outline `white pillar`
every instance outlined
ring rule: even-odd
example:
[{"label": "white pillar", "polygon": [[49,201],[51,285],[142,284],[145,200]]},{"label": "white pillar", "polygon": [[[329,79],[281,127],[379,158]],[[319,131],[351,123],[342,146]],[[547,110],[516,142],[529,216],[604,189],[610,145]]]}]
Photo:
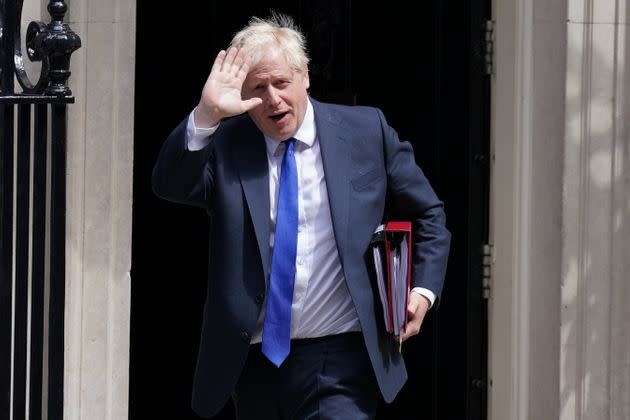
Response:
[{"label": "white pillar", "polygon": [[609,420],[630,418],[630,287],[628,281],[630,250],[630,48],[628,35],[628,0],[570,0],[567,26],[568,42],[564,195],[563,217],[562,330],[560,383],[562,420]]},{"label": "white pillar", "polygon": [[493,6],[496,20],[496,73],[493,78],[491,239],[495,249],[490,307],[490,374],[489,411],[491,420],[613,420],[630,418],[630,285],[627,278],[630,267],[630,71],[630,45],[627,35],[630,0],[496,0]]},{"label": "white pillar", "polygon": [[135,1],[68,0],[67,22],[81,37],[83,47],[72,55],[70,85],[77,102],[69,107],[68,145],[67,256],[65,347],[65,380],[64,419],[127,419],[128,412],[131,239],[135,40]]}]

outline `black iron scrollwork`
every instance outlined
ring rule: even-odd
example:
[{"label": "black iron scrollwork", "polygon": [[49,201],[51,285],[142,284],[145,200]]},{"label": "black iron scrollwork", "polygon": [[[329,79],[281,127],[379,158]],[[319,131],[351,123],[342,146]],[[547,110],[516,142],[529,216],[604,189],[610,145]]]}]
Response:
[{"label": "black iron scrollwork", "polygon": [[[42,65],[39,80],[35,85],[31,82],[24,68],[19,28],[19,24],[16,25],[15,46],[15,70],[17,78],[25,93],[42,93],[58,96],[71,96],[72,92],[66,84],[70,74],[69,68],[71,54],[81,46],[80,37],[70,29],[67,23],[63,22],[63,18],[67,10],[67,6],[63,0],[50,0],[47,8],[52,18],[51,22],[47,24],[35,20],[29,24],[26,34],[27,57],[32,61],[41,61]],[[17,22],[19,22],[22,11],[23,0],[17,0]]]}]

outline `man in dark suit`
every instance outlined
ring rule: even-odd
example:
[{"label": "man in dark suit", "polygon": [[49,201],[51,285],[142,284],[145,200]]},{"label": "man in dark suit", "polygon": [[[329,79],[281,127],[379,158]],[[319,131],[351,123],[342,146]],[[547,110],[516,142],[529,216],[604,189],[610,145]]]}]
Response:
[{"label": "man in dark suit", "polygon": [[[268,21],[255,18],[233,38],[230,50],[218,53],[196,109],[175,129],[164,144],[153,173],[154,193],[168,200],[205,207],[211,218],[208,293],[203,315],[203,328],[193,389],[193,409],[202,416],[214,416],[232,395],[240,419],[373,419],[380,396],[391,403],[408,377],[395,338],[386,332],[368,255],[372,233],[386,216],[391,220],[411,220],[413,228],[412,287],[408,297],[408,326],[400,334],[403,341],[419,332],[426,311],[439,300],[446,268],[450,239],[442,204],[416,163],[410,143],[401,142],[380,111],[369,107],[351,107],[321,103],[308,96],[309,80],[305,40],[288,16],[274,15]],[[404,58],[383,56],[398,66]]]}]

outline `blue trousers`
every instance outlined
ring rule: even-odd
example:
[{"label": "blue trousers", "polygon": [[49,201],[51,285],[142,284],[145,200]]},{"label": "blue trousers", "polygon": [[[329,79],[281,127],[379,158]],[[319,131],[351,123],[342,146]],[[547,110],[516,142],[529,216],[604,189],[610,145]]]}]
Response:
[{"label": "blue trousers", "polygon": [[261,420],[368,419],[374,419],[381,396],[361,333],[347,333],[338,335],[310,339],[292,340],[290,355],[278,369],[262,353],[260,344],[252,345],[242,374],[232,395],[238,420]]}]

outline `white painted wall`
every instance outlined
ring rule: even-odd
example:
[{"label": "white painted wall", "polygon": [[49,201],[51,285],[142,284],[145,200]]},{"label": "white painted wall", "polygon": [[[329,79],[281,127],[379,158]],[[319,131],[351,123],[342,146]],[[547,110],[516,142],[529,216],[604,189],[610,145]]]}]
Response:
[{"label": "white painted wall", "polygon": [[563,239],[560,400],[561,408],[560,419],[599,420],[630,418],[630,289],[629,281],[630,233],[630,40],[627,36],[629,7],[628,0],[607,1],[597,0],[569,0],[567,28],[568,38],[566,92],[566,122],[563,199]]},{"label": "white painted wall", "polygon": [[131,240],[135,40],[135,1],[68,0],[69,12],[65,19],[82,40],[82,48],[72,55],[70,85],[77,102],[70,106],[68,135],[67,266],[65,358],[65,390],[64,419],[117,420],[127,419],[128,413]]},{"label": "white painted wall", "polygon": [[630,139],[629,125],[630,73],[626,65],[629,57],[627,37],[628,0],[495,0],[497,66],[493,81],[491,237],[495,250],[490,317],[490,390],[489,411],[491,419],[582,419],[613,420],[630,418],[630,288],[628,278],[630,250]]},{"label": "white painted wall", "polygon": [[491,166],[491,202],[490,241],[494,246],[494,256],[489,304],[489,419],[494,420],[506,420],[527,419],[530,372],[530,355],[527,347],[530,341],[529,317],[532,303],[529,257],[532,252],[530,230],[531,223],[532,167],[532,83],[533,61],[532,47],[533,27],[533,0],[496,0],[493,4],[493,18],[495,22],[495,73],[492,77]]}]

